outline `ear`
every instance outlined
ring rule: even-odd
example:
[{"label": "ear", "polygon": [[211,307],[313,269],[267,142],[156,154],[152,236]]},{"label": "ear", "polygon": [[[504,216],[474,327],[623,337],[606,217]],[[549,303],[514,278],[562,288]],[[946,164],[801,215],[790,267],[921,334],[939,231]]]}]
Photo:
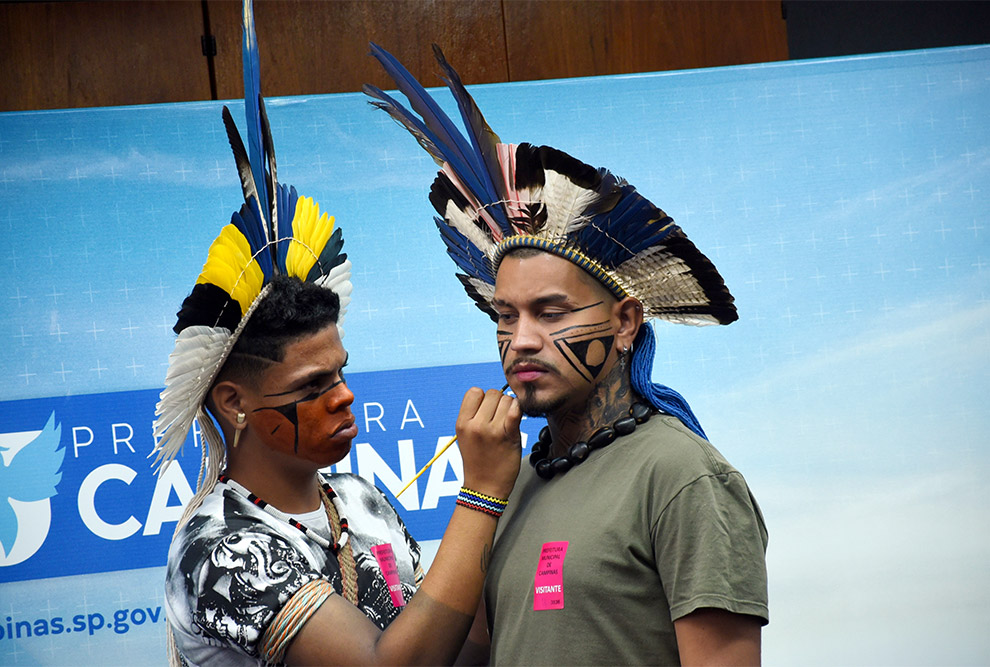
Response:
[{"label": "ear", "polygon": [[620,352],[625,349],[631,349],[634,341],[643,322],[643,309],[641,303],[633,297],[625,297],[613,306],[613,315],[618,321],[615,340],[616,349]]},{"label": "ear", "polygon": [[220,419],[225,430],[230,429],[240,429],[245,427],[246,423],[237,424],[237,414],[247,412],[246,405],[246,392],[244,387],[238,383],[230,380],[225,380],[215,384],[210,391],[210,397],[216,414]]}]

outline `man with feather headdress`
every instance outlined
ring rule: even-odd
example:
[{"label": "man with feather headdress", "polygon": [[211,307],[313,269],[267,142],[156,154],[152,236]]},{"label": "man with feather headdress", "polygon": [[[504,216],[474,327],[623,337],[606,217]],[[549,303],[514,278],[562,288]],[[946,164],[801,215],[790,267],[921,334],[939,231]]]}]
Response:
[{"label": "man with feather headdress", "polygon": [[[438,48],[433,48],[468,131],[466,139],[417,81],[387,52],[373,44],[371,50],[411,103],[414,114],[377,87],[364,86],[374,103],[407,128],[441,167],[429,197],[441,217],[434,219],[467,293],[496,324],[496,338],[505,375],[526,414],[546,416],[548,423],[522,469],[497,532],[481,615],[487,615],[493,664],[758,664],[761,629],[768,621],[765,555],[767,534],[761,512],[741,474],[712,446],[683,396],[651,380],[655,341],[649,318],[694,325],[728,324],[738,318],[733,299],[716,269],[666,214],[609,171],[591,167],[552,147],[502,144]],[[484,645],[489,637],[472,631],[472,638]]]},{"label": "man with feather headdress", "polygon": [[347,360],[339,324],[350,295],[350,264],[334,221],[316,203],[277,181],[271,136],[261,94],[251,0],[244,3],[245,100],[249,149],[245,146],[226,106],[223,115],[246,200],[211,246],[201,274],[178,314],[177,338],[154,422],[158,466],[172,465],[196,419],[202,432],[202,466],[197,492],[185,508],[172,541],[166,571],[169,661],[173,665],[349,664],[451,663],[461,648],[478,604],[494,530],[519,469],[519,408],[515,399],[495,390],[471,389],[464,398],[456,427],[463,459],[465,484],[429,574],[422,574],[419,548],[383,494],[359,476],[319,472],[346,457],[357,431],[344,371]]}]

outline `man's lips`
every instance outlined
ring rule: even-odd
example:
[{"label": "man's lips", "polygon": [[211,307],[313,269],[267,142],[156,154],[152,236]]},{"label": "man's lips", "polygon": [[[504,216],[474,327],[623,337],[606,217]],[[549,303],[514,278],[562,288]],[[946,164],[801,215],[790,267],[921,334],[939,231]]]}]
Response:
[{"label": "man's lips", "polygon": [[354,419],[350,419],[342,424],[331,436],[331,438],[338,439],[352,439],[357,436],[358,430]]},{"label": "man's lips", "polygon": [[530,382],[536,380],[550,372],[552,370],[541,364],[530,362],[515,363],[510,370],[510,374],[522,382]]}]

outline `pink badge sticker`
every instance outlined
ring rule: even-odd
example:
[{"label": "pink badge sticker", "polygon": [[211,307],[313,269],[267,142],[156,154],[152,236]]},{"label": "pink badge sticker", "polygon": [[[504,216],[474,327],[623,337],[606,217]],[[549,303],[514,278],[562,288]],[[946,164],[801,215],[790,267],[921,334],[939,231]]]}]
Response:
[{"label": "pink badge sticker", "polygon": [[541,553],[534,583],[534,595],[533,610],[540,610],[563,609],[564,604],[562,568],[568,545],[568,541],[544,542]]},{"label": "pink badge sticker", "polygon": [[389,590],[392,602],[394,607],[404,607],[406,603],[404,599],[394,554],[391,544],[372,545],[371,550],[377,561]]}]

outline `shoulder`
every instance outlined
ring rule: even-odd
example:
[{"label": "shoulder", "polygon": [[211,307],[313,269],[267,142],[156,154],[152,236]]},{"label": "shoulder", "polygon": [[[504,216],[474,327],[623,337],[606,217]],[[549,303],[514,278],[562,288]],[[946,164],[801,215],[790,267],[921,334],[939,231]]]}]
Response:
[{"label": "shoulder", "polygon": [[[634,433],[617,440],[613,445],[627,444],[628,451],[624,453],[641,461],[647,470],[667,476],[674,476],[686,483],[701,476],[739,473],[712,444],[687,428],[675,417],[668,415],[656,415],[649,421],[639,426]],[[615,449],[620,452],[624,448],[620,446]],[[621,442],[628,439],[628,443]]]},{"label": "shoulder", "polygon": [[330,485],[339,496],[343,498],[345,495],[353,497],[373,497],[382,495],[380,490],[374,485],[358,475],[351,473],[320,473],[321,478]]},{"label": "shoulder", "polygon": [[324,475],[324,479],[328,482],[340,499],[352,534],[363,532],[370,535],[377,533],[384,535],[390,533],[405,533],[405,525],[395,508],[381,490],[360,476],[349,473]]},{"label": "shoulder", "polygon": [[657,516],[675,507],[696,512],[708,507],[736,507],[753,516],[764,532],[762,515],[742,474],[730,464],[716,447],[687,428],[675,416],[657,415],[637,429],[635,433],[627,437],[631,439],[629,450],[624,454],[630,461],[639,461],[636,475],[641,475],[641,483],[651,489],[655,504],[654,509]]},{"label": "shoulder", "polygon": [[274,557],[279,562],[300,562],[299,568],[310,569],[314,564],[302,565],[309,558],[298,547],[299,537],[275,520],[267,520],[267,515],[234,492],[219,486],[204,501],[202,505],[184,526],[175,535],[169,552],[167,577],[202,579],[194,575],[211,569],[230,570],[252,570],[262,567],[265,559]]}]

